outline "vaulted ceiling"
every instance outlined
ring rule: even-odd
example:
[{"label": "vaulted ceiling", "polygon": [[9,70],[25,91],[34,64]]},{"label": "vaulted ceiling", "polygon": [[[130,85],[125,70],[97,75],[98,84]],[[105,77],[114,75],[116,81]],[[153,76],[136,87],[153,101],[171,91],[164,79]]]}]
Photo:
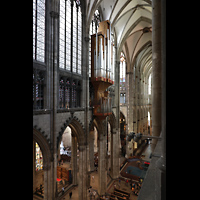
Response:
[{"label": "vaulted ceiling", "polygon": [[87,4],[87,18],[89,25],[96,9],[99,9],[101,12],[103,20],[110,20],[111,24],[112,32],[115,36],[117,45],[118,59],[119,59],[121,50],[123,51],[126,57],[127,65],[127,71],[132,71],[134,66],[144,73],[148,74],[151,72],[152,60],[152,47],[151,43],[152,39],[152,6],[151,0],[86,0]]}]

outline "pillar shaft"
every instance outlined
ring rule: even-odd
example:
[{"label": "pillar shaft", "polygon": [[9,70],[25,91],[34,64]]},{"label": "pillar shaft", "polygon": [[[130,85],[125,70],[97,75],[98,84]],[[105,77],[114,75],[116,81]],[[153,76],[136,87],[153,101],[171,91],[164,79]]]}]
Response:
[{"label": "pillar shaft", "polygon": [[157,162],[157,165],[160,170],[161,175],[160,176],[160,199],[162,200],[166,200],[166,0],[162,0],[161,3],[161,10],[162,14],[161,18],[162,22],[162,43],[161,47],[162,59],[162,133],[161,138],[162,136],[161,143],[161,147],[162,145],[161,152],[161,156]]},{"label": "pillar shaft", "polygon": [[89,157],[88,155],[89,159],[89,171],[94,171],[95,170],[94,163],[94,130],[93,130],[89,132]]},{"label": "pillar shaft", "polygon": [[[152,64],[152,132],[153,136],[159,136],[161,132],[161,79],[162,76],[161,71],[161,4],[160,0],[153,0],[152,3],[153,12],[152,17],[152,45],[152,59],[153,57]],[[153,144],[157,144],[157,140],[152,140]]]},{"label": "pillar shaft", "polygon": [[50,148],[52,157],[51,156],[52,167],[51,169],[53,174],[51,178],[52,187],[51,191],[52,193],[52,197],[55,199],[57,195],[56,181],[57,177],[57,151],[56,140],[57,142],[56,133],[56,129],[57,103],[57,83],[58,63],[58,36],[58,30],[59,28],[58,23],[59,19],[58,8],[58,1],[54,0],[53,2],[52,0],[52,7],[50,12],[51,22],[51,32],[50,36],[51,44],[51,48],[50,53],[51,51],[50,58],[51,62],[50,63],[52,72],[52,76],[51,77],[53,81],[52,80],[51,91],[51,118],[51,134],[50,138],[51,146]]},{"label": "pillar shaft", "polygon": [[107,151],[106,143],[107,141],[107,133],[106,135],[107,127],[107,123],[106,125],[107,120],[105,119],[101,121],[99,119],[99,123],[102,123],[101,126],[102,127],[98,134],[99,139],[98,141],[99,145],[98,152],[98,168],[99,182],[99,186],[98,191],[99,195],[102,195],[106,193],[107,183],[107,171],[106,167]]},{"label": "pillar shaft", "polygon": [[87,186],[87,180],[88,176],[87,169],[87,162],[85,162],[87,159],[87,149],[85,145],[81,146],[79,146],[79,171],[78,184],[79,200],[84,200],[88,199]]},{"label": "pillar shaft", "polygon": [[71,160],[72,176],[72,181],[73,185],[77,185],[78,184],[77,177],[77,137],[76,137],[72,135],[72,153]]},{"label": "pillar shaft", "polygon": [[114,179],[118,178],[119,174],[119,152],[120,148],[119,150],[119,144],[118,146],[119,142],[119,131],[118,133],[115,129],[111,135],[111,175],[113,179]]},{"label": "pillar shaft", "polygon": [[[131,72],[127,72],[126,75],[126,86],[127,88],[126,93],[127,109],[127,121],[126,134],[128,134],[133,131],[133,102],[134,104],[133,99],[134,94],[133,89],[133,73]],[[132,142],[126,141],[126,152],[127,156],[130,156],[133,152],[133,146]]]}]

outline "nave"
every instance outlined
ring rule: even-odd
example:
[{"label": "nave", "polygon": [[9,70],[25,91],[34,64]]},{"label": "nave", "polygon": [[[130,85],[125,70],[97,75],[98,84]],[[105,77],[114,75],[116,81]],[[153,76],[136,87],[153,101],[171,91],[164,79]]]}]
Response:
[{"label": "nave", "polygon": [[[127,175],[126,177],[120,176],[120,177],[116,179],[112,179],[108,172],[107,177],[107,187],[106,194],[108,195],[99,196],[98,193],[98,180],[99,178],[98,171],[94,170],[96,171],[91,172],[90,175],[90,186],[88,189],[88,191],[90,199],[100,200],[107,199],[114,199],[114,196],[119,197],[120,191],[118,195],[113,194],[116,193],[115,189],[121,190],[130,194],[129,198],[126,199],[137,200],[140,189],[142,186],[142,182],[138,181],[138,177],[135,176],[135,179],[131,179],[132,176],[128,174]],[[150,156],[155,147],[156,146],[149,142],[149,143],[145,145],[145,147],[138,149],[138,153],[139,151],[141,156],[137,156],[137,158],[141,158],[141,159],[144,163],[145,161],[150,163],[151,159]],[[69,193],[72,192],[72,196],[71,200],[76,200],[79,198],[78,193],[78,186],[75,186],[66,188],[65,193],[58,199],[63,200],[69,200]],[[136,184],[140,183],[140,187],[138,186],[139,187],[136,186],[134,192],[132,190],[130,185],[131,181]],[[120,159],[121,166],[123,164],[126,159],[124,156],[121,156]],[[65,161],[63,164],[63,167],[69,168],[69,162]],[[126,180],[130,180],[129,181],[127,185]],[[122,173],[123,169],[121,169]],[[60,186],[60,190],[61,192],[61,188]],[[125,166],[122,167],[125,168]],[[135,192],[136,194],[133,193]]]},{"label": "nave", "polygon": [[[95,177],[97,191],[99,195],[106,195],[110,185],[115,185],[113,181],[118,180],[122,176],[129,176],[138,180],[137,174],[143,178],[148,176],[149,168],[153,169],[147,182],[143,182],[141,190],[147,183],[145,191],[139,193],[138,200],[151,200],[150,195],[154,195],[156,199],[165,198],[166,142],[166,125],[165,116],[166,112],[165,97],[166,88],[165,73],[165,11],[165,1],[154,0],[40,0],[33,0],[33,90],[33,185],[32,190],[34,198],[41,198],[45,200],[58,200],[73,187],[77,188],[78,200],[89,200],[88,188],[93,185],[91,177]],[[145,144],[142,137],[153,136],[151,149],[158,147],[159,151],[152,159],[159,159],[159,163],[150,161],[150,165],[145,175],[144,170],[153,151],[148,156],[144,155]],[[138,134],[141,138],[127,138],[130,133]],[[68,126],[71,131],[67,140],[64,139]],[[117,191],[113,191],[109,194],[117,195]],[[141,193],[148,198],[140,197]],[[158,139],[162,144],[157,145]],[[140,161],[144,158],[148,161]],[[97,167],[97,174],[94,174]],[[125,195],[125,190],[121,197]],[[123,155],[124,159],[119,158]]]}]

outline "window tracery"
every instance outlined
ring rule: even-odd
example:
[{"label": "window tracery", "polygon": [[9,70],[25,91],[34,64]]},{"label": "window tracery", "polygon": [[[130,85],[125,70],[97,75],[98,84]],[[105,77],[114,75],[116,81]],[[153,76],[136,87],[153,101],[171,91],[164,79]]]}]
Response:
[{"label": "window tracery", "polygon": [[60,3],[60,33],[59,38],[60,36],[59,43],[59,67],[63,69],[68,70],[75,73],[81,74],[82,72],[82,68],[81,64],[82,58],[82,18],[81,5],[80,1],[73,1],[71,4],[70,0],[61,0]]},{"label": "window tracery", "polygon": [[45,62],[45,0],[33,0],[33,59],[41,62]]},{"label": "window tracery", "polygon": [[45,76],[44,71],[42,71],[34,69],[33,72],[33,109],[43,109],[44,107],[44,82]]},{"label": "window tracery", "polygon": [[73,108],[80,107],[81,97],[81,82],[77,80],[73,79],[71,82],[70,78],[64,77],[60,77],[59,84],[59,107],[62,108]]}]

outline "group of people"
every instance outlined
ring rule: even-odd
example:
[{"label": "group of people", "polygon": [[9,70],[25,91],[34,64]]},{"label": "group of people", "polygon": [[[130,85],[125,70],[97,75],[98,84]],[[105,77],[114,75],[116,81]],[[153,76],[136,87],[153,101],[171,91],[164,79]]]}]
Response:
[{"label": "group of people", "polygon": [[109,196],[107,195],[102,195],[101,197],[106,200],[109,200]]},{"label": "group of people", "polygon": [[39,193],[44,194],[43,188],[44,188],[42,184],[40,184],[40,188],[38,187],[36,188],[36,192],[34,193]]},{"label": "group of people", "polygon": [[96,197],[97,192],[91,187],[93,186],[90,186],[88,190],[90,199],[95,199]]},{"label": "group of people", "polygon": [[140,182],[133,182],[130,184],[131,188],[131,189],[134,195],[138,196],[139,192],[141,188],[141,184],[143,183]]}]

